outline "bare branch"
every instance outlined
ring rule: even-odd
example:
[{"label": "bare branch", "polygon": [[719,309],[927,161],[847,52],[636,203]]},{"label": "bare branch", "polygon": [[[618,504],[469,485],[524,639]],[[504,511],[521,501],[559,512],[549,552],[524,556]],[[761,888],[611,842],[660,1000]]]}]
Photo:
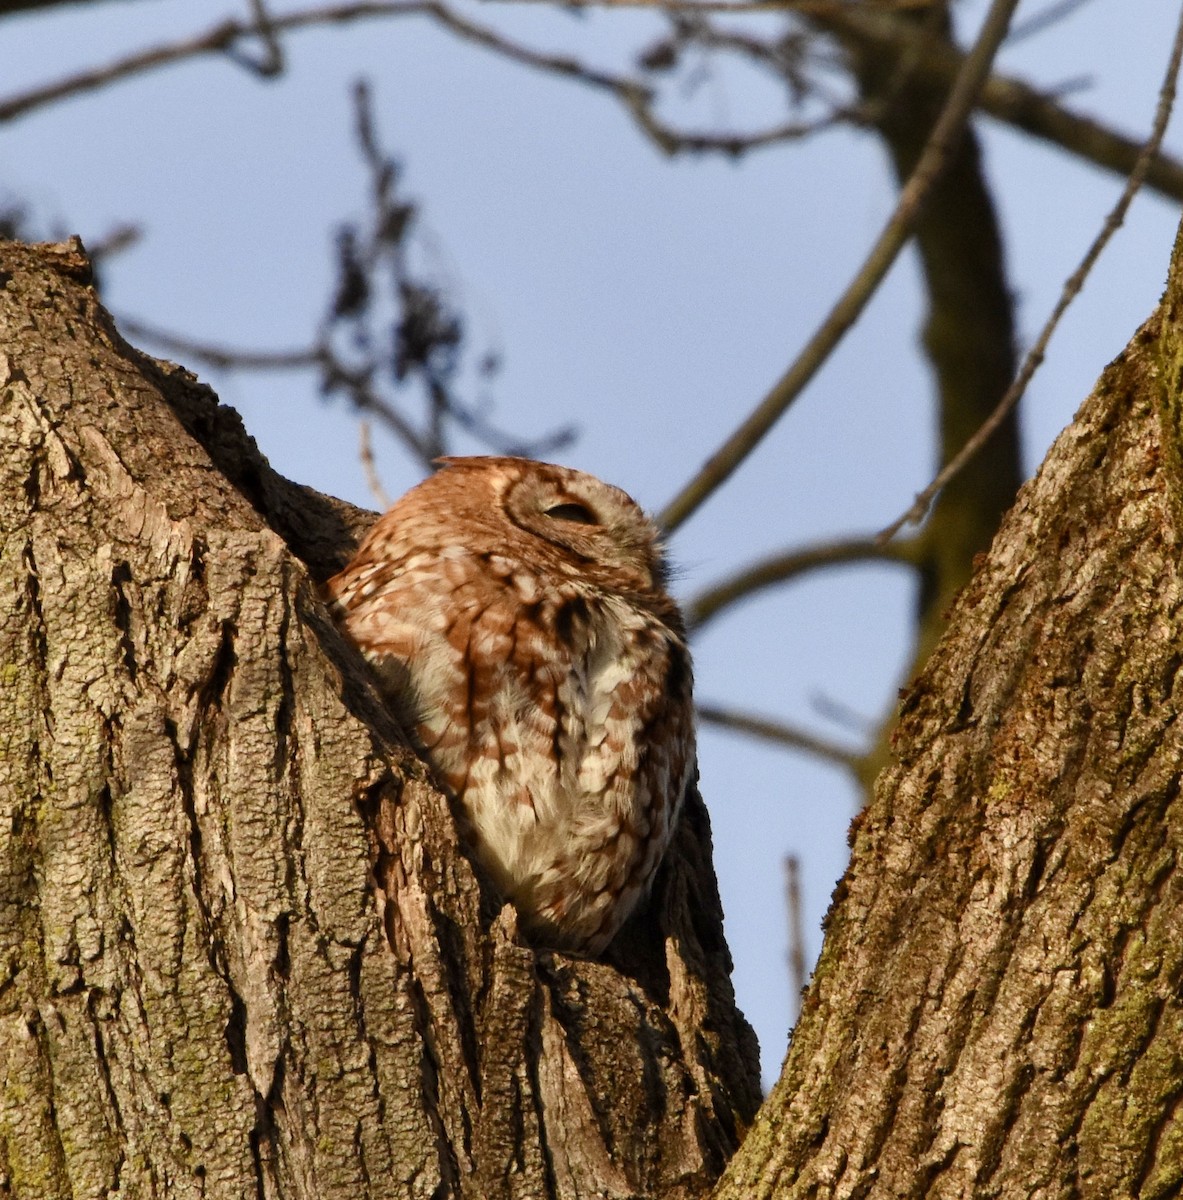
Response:
[{"label": "bare branch", "polygon": [[[607,10],[656,9],[676,13],[729,15],[760,14],[831,15],[850,7],[850,0],[579,0],[579,8],[595,7]],[[938,0],[876,0],[876,8],[896,12],[918,12],[930,9]],[[502,0],[503,3],[516,3],[537,6],[553,6],[555,0]]]},{"label": "bare branch", "polygon": [[255,19],[254,31],[263,48],[262,58],[245,55],[233,45],[227,48],[226,54],[242,66],[264,78],[274,78],[282,73],[285,61],[282,46],[276,31],[273,20],[266,8],[264,0],[250,0],[250,6]]},{"label": "bare branch", "polygon": [[44,105],[70,96],[96,90],[120,79],[166,66],[184,59],[215,53],[224,54],[241,39],[251,36],[256,28],[230,19],[219,23],[205,33],[131,54],[103,67],[76,73],[50,84],[28,90],[0,102],[0,122],[6,122]]},{"label": "bare branch", "polygon": [[799,877],[800,873],[800,863],[796,855],[789,854],[784,857],[786,911],[788,930],[788,953],[790,1000],[790,1026],[794,1028],[800,1016],[801,1000],[806,982],[806,964]]},{"label": "bare branch", "polygon": [[[464,18],[432,0],[361,0],[258,19],[252,22],[222,21],[203,33],[130,54],[103,67],[90,69],[0,100],[0,122],[12,120],[46,104],[190,58],[220,53],[264,76],[281,70],[279,34],[313,27],[401,16],[431,17],[460,36],[530,67],[569,77],[615,95],[642,130],[665,154],[720,152],[731,155],[800,138],[846,120],[859,120],[859,112],[839,108],[813,121],[787,122],[754,132],[679,131],[656,118],[651,92],[642,80],[588,69],[572,57],[532,51]],[[1138,153],[1137,144],[1095,122],[1060,108],[1053,98],[1020,81],[993,75],[984,84],[978,103],[984,112],[1110,170],[1128,174]],[[930,8],[931,0],[894,0],[876,5],[874,10],[831,0],[589,0],[605,8],[649,8],[675,15],[790,13],[843,24],[864,36],[896,44],[923,38],[923,34],[892,20],[890,13]],[[962,66],[963,56],[953,48],[926,44],[916,69],[953,82]],[[1173,198],[1183,199],[1183,163],[1157,154],[1146,177],[1148,185]],[[267,47],[267,57],[260,61],[239,52],[238,44],[261,38]],[[515,0],[519,3],[548,3],[552,0]]]},{"label": "bare branch", "polygon": [[[465,39],[491,48],[524,64],[579,78],[583,82],[613,91],[635,84],[631,81],[584,68],[575,59],[531,51],[507,41],[493,31],[466,20],[433,0],[362,0],[358,2],[326,6],[270,17],[266,28],[272,39],[281,33],[320,25],[345,24],[367,19],[407,16],[429,16]],[[8,121],[51,102],[70,96],[98,89],[115,81],[164,67],[181,60],[210,55],[231,55],[239,43],[259,37],[259,25],[230,19],[218,23],[205,32],[130,54],[102,67],[70,75],[54,83],[35,88],[0,101],[0,122]]]},{"label": "bare branch", "polygon": [[130,317],[121,317],[116,319],[120,331],[126,336],[147,341],[180,359],[197,361],[218,369],[265,370],[299,370],[322,365],[324,351],[318,346],[286,350],[251,350],[208,343],[171,332]]},{"label": "bare branch", "polygon": [[371,414],[383,422],[387,427],[415,456],[426,472],[434,469],[434,461],[439,456],[437,448],[430,438],[416,430],[406,418],[373,388],[368,369],[353,369],[327,351],[322,363],[324,373],[322,387],[326,395],[342,390],[360,412]]},{"label": "bare branch", "polygon": [[[538,457],[572,441],[573,430],[563,427],[533,441],[512,437],[498,430],[482,411],[483,404],[464,402],[452,389],[465,325],[441,286],[410,266],[407,248],[418,207],[402,194],[400,164],[380,145],[367,83],[355,84],[355,138],[370,174],[370,214],[364,224],[349,222],[339,229],[336,240],[337,280],[330,306],[311,345],[297,351],[249,351],[205,344],[131,321],[124,323],[129,333],[151,339],[179,358],[200,360],[222,369],[315,369],[324,395],[342,394],[359,412],[377,418],[401,441],[427,470],[446,449],[446,434],[454,424],[499,452]],[[410,382],[419,386],[426,411],[423,419],[416,423],[396,400]],[[480,374],[487,380],[495,369],[495,356],[485,355]]]},{"label": "bare branch", "polygon": [[[951,86],[964,65],[965,53],[908,23],[893,18],[892,13],[929,8],[927,0],[870,6],[828,2],[787,4],[774,0],[586,0],[590,4],[607,9],[624,8],[655,9],[676,17],[785,11],[812,18],[831,27],[838,27],[882,47],[910,51],[909,69],[919,75]],[[985,114],[1115,173],[1128,176],[1142,148],[1140,143],[1090,118],[1063,108],[1057,101],[1065,89],[1050,93],[1008,76],[991,74],[983,85],[976,104]],[[1156,152],[1146,178],[1147,185],[1170,198],[1183,201],[1183,162]],[[674,139],[684,136],[688,144],[677,149],[737,152],[733,139],[716,134],[713,145],[709,135],[673,134]],[[1084,0],[1066,0],[1024,25],[1023,36],[1078,6]],[[739,146],[740,151],[786,140],[769,132]],[[829,122],[860,119],[858,110],[836,110]],[[662,146],[662,136],[647,128],[645,132]],[[552,0],[513,0],[517,3],[548,3]]]},{"label": "bare branch", "polygon": [[95,241],[88,242],[87,251],[93,263],[104,262],[137,244],[143,236],[143,228],[131,222],[119,222]]},{"label": "bare branch", "polygon": [[320,344],[297,350],[249,350],[207,343],[168,332],[131,318],[120,318],[117,325],[125,335],[147,341],[186,361],[202,362],[213,368],[229,370],[301,370],[316,368],[322,372],[322,384],[325,391],[344,390],[359,411],[367,412],[385,424],[411,451],[428,471],[436,456],[406,419],[371,387],[367,373],[353,370],[339,360],[327,344]]},{"label": "bare branch", "polygon": [[[75,7],[78,0],[1,0],[0,5],[0,18],[6,18],[36,10],[55,8]],[[100,0],[88,0],[93,8]]]},{"label": "bare branch", "polygon": [[913,173],[901,191],[897,206],[855,278],[789,369],[759,405],[661,514],[660,521],[668,531],[676,529],[733,473],[795,400],[861,313],[909,237],[922,204],[948,162],[969,117],[976,96],[1005,33],[1018,0],[993,0],[975,45],[968,56]]},{"label": "bare branch", "polygon": [[[1056,145],[1113,173],[1128,177],[1145,148],[1140,140],[1119,134],[1096,121],[1063,108],[1054,96],[1008,76],[992,75],[985,82],[977,101],[981,111],[1026,133]],[[953,81],[964,63],[964,52],[922,29],[865,6],[847,6],[820,19],[827,28],[837,29],[876,48],[910,54],[910,69],[920,78],[940,83]],[[1162,194],[1183,201],[1183,163],[1155,150],[1146,175],[1146,183]]]},{"label": "bare branch", "polygon": [[987,442],[1021,397],[1035,372],[1043,361],[1047,347],[1065,311],[1080,292],[1091,270],[1115,232],[1122,224],[1128,209],[1145,178],[1151,162],[1164,137],[1173,106],[1183,51],[1183,14],[1182,10],[1168,64],[1160,90],[1152,131],[1119,198],[1076,269],[1066,281],[1058,301],[1035,342],[1027,353],[1016,377],[986,421],[916,498],[909,509],[878,534],[877,541],[885,544],[907,523],[917,524],[922,520],[935,496],[953,479]]},{"label": "bare branch", "polygon": [[787,122],[749,133],[680,131],[660,120],[656,114],[654,92],[642,79],[608,73],[590,68],[571,56],[551,54],[530,49],[501,35],[492,29],[472,23],[439,3],[429,3],[430,15],[451,31],[512,61],[566,77],[615,96],[645,135],[665,154],[719,152],[735,155],[748,150],[802,138],[852,118],[851,112],[838,109],[813,120]]},{"label": "bare branch", "polygon": [[683,605],[688,627],[692,633],[697,633],[710,621],[739,601],[751,598],[764,589],[787,582],[810,571],[831,566],[864,562],[892,562],[912,565],[916,562],[915,545],[911,542],[881,544],[873,538],[856,538],[842,541],[829,542],[773,556],[748,566],[731,576],[706,588]]},{"label": "bare branch", "polygon": [[769,741],[783,747],[804,752],[845,768],[857,776],[865,756],[864,752],[851,750],[784,723],[742,711],[702,702],[695,707],[700,721]]},{"label": "bare branch", "polygon": [[640,101],[634,98],[628,105],[629,112],[643,132],[666,154],[719,152],[733,156],[781,143],[798,140],[852,119],[854,110],[840,109],[813,120],[785,122],[760,131],[748,133],[719,133],[679,131],[657,119],[648,100]]}]

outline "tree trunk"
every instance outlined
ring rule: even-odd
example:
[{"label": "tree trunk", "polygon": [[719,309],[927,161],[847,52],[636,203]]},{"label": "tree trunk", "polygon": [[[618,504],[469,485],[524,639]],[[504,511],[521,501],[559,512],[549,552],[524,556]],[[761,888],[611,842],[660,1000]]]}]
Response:
[{"label": "tree trunk", "polygon": [[825,946],[782,1077],[716,1193],[716,1198],[877,1197],[1163,1197],[1183,1195],[1183,810],[1179,773],[1183,750],[1183,544],[1183,236],[1162,306],[1105,374],[1018,501],[952,614],[949,631],[904,699],[891,764],[854,829],[852,862],[828,916]]},{"label": "tree trunk", "polygon": [[371,517],[275,476],[228,409],[181,369],[145,358],[121,341],[89,286],[89,266],[79,246],[31,247],[0,245],[0,1038],[0,1197],[432,1198],[702,1196],[710,1190],[759,1104],[754,1038],[734,1006],[704,808],[695,796],[648,909],[629,926],[604,962],[528,950],[459,851],[450,813],[369,684],[366,668],[329,622],[314,585],[342,564]]},{"label": "tree trunk", "polygon": [[[0,513],[0,1197],[702,1196],[741,1136],[756,1101],[752,1038],[732,1004],[703,809],[694,801],[653,899],[603,963],[527,950],[458,851],[449,812],[324,614],[312,583],[339,565],[368,516],[276,478],[227,411],[180,370],[144,359],[121,342],[86,285],[86,261],[75,249],[4,247],[0,257]],[[855,829],[852,863],[829,916],[826,943],[781,1080],[714,1194],[718,1197],[1168,1197],[1183,1193],[1183,911],[1179,614],[1183,609],[1183,239],[1162,306],[1106,374],[1019,500],[952,615],[949,631],[904,700],[892,764]]]}]

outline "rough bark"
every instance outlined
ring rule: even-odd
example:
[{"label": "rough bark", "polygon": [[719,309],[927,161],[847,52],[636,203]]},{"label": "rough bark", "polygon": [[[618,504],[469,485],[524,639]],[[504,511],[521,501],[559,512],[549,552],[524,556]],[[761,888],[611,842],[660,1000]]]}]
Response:
[{"label": "rough bark", "polygon": [[1183,570],[1180,565],[1183,506],[1183,239],[1179,240],[1164,303],[1102,378],[1018,500],[965,592],[929,665],[905,694],[891,764],[852,834],[853,860],[829,914],[825,947],[781,1079],[715,1195],[720,1199],[769,1197],[1165,1197],[1183,1194],[1183,804],[1179,792],[1183,745]]},{"label": "rough bark", "polygon": [[0,246],[0,1146],[0,1198],[110,1197],[694,1197],[708,1192],[758,1105],[754,1038],[734,1006],[704,808],[695,797],[652,901],[603,962],[578,961],[526,948],[459,851],[449,810],[371,689],[365,667],[328,622],[314,584],[340,565],[370,516],[277,478],[243,432],[236,416],[181,369],[145,358],[121,340],[88,285],[88,265],[78,246]]}]

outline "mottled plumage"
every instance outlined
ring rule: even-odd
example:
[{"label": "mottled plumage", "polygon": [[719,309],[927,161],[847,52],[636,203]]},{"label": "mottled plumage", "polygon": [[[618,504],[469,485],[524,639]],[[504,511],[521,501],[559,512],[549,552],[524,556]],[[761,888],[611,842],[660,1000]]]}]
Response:
[{"label": "mottled plumage", "polygon": [[586,474],[558,466],[505,456],[443,459],[444,468],[402,497],[371,529],[352,562],[326,585],[343,627],[376,668],[387,696],[413,727],[422,751],[460,802],[474,856],[521,914],[524,927],[545,944],[596,954],[607,945],[649,885],[667,845],[695,763],[691,671],[680,613],[667,593],[657,529],[625,493]]}]

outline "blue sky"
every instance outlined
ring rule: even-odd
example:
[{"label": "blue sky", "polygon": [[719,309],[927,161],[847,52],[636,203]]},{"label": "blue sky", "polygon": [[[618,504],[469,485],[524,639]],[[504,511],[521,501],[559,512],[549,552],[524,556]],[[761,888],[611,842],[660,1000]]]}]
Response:
[{"label": "blue sky", "polygon": [[[107,300],[116,313],[220,344],[286,348],[310,341],[332,278],[332,229],[346,215],[364,215],[367,179],[350,137],[352,80],[369,78],[380,135],[404,164],[406,190],[422,203],[420,262],[452,287],[468,319],[472,354],[495,348],[505,364],[491,387],[498,424],[524,436],[573,422],[581,437],[561,459],[622,486],[650,509],[660,509],[779,376],[847,282],[895,201],[884,157],[872,137],[844,130],[741,159],[662,159],[607,96],[500,61],[416,18],[290,36],[286,75],[268,84],[220,58],[206,58],[45,108],[0,128],[0,187],[29,201],[43,220],[95,242],[119,221],[139,222],[146,236],[107,271]],[[851,335],[739,475],[678,533],[672,546],[685,596],[757,557],[794,546],[879,529],[927,482],[934,462],[928,378],[916,349],[922,302],[914,260],[906,252]],[[857,796],[840,772],[810,759],[705,728],[699,748],[740,1002],[761,1037],[766,1080],[780,1067],[790,1016],[781,860],[789,852],[802,859],[808,955],[820,948],[820,920],[846,859],[846,831]],[[829,701],[874,726],[892,700],[907,653],[911,583],[896,567],[833,570],[747,604],[712,625],[694,647],[699,695],[794,721],[838,740],[853,733],[818,710]],[[1025,454],[1031,469],[1159,298],[1178,216],[1174,205],[1145,192],[1063,325],[1024,405]],[[1121,181],[982,118],[978,125],[1004,227],[1022,338],[1033,336],[1120,189]],[[1140,137],[1148,130],[1176,16],[1173,5],[1094,0],[1052,30],[1004,49],[999,68],[1048,88],[1068,87],[1066,103]],[[85,6],[4,21],[5,95],[133,50],[207,29],[223,16],[246,18],[248,5],[161,1]],[[321,400],[310,377],[228,375],[201,370],[284,475],[373,507],[357,460],[357,422],[343,406]],[[661,27],[647,12],[558,13],[489,3],[464,10],[536,44],[622,64]],[[750,77],[723,70],[678,103],[696,122],[783,118],[783,101]],[[415,483],[418,469],[396,445],[377,435],[377,466],[391,495]],[[960,6],[958,25],[971,35],[983,4]]]}]

